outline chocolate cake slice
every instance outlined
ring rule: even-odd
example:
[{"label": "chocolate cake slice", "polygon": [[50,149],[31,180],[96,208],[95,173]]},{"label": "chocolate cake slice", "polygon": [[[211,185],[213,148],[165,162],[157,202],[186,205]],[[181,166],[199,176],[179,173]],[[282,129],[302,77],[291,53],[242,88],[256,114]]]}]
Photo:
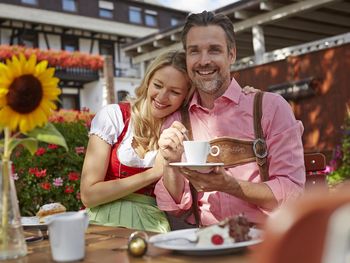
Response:
[{"label": "chocolate cake slice", "polygon": [[216,224],[206,227],[201,228],[197,231],[198,243],[196,243],[200,246],[208,246],[217,245],[230,244],[234,242],[238,242],[247,241],[251,239],[249,235],[249,229],[250,231],[248,219],[242,215],[232,217],[228,218]]}]

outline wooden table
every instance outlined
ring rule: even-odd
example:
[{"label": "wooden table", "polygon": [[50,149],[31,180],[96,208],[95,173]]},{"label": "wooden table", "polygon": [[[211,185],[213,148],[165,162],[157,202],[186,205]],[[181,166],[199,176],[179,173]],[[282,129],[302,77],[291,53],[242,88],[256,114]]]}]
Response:
[{"label": "wooden table", "polygon": [[[248,262],[249,249],[248,249],[241,252],[228,255],[204,256],[193,256],[183,255],[167,250],[156,248],[150,245],[147,254],[144,256],[139,258],[129,255],[125,248],[129,237],[133,230],[122,228],[90,225],[86,234],[86,253],[85,258],[82,262],[96,262],[107,263],[111,262],[116,263],[136,263],[140,262],[155,263],[164,263],[162,262],[176,263],[197,262],[204,263],[208,262],[223,263],[244,263]],[[4,262],[29,263],[37,263],[54,262],[51,256],[50,245],[48,239],[39,241],[28,243],[28,256],[13,260],[4,261]]]}]

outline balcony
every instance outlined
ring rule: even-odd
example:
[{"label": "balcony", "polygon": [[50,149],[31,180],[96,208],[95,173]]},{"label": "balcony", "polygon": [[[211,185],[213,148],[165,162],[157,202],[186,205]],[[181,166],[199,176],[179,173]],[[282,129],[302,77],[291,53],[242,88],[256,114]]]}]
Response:
[{"label": "balcony", "polygon": [[[63,84],[66,86],[80,86],[84,84],[89,82],[96,81],[99,79],[99,72],[100,71],[91,69],[75,67],[69,68],[62,67],[60,66],[56,66],[55,72],[55,76],[61,80],[61,84]],[[74,83],[74,85],[70,84],[68,83]]]}]

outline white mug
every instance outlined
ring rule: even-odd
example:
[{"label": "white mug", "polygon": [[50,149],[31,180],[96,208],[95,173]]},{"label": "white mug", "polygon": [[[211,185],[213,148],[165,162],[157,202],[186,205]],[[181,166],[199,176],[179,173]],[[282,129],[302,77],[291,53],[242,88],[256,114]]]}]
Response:
[{"label": "white mug", "polygon": [[58,261],[62,262],[67,261],[74,261],[83,259],[85,256],[85,232],[87,228],[89,220],[87,215],[85,211],[80,211],[78,212],[68,212],[51,216],[47,220],[52,257],[54,261]]},{"label": "white mug", "polygon": [[210,147],[210,143],[207,141],[183,141],[185,155],[187,163],[196,164],[205,164],[207,160],[208,155],[217,156],[219,155],[220,151],[219,147],[215,145]]}]

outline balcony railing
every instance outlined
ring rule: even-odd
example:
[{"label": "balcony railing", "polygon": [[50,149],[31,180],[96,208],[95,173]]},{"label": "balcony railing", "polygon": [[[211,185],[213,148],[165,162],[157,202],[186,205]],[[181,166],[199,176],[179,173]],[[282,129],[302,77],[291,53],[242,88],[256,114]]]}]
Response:
[{"label": "balcony railing", "polygon": [[96,70],[89,69],[83,68],[65,68],[58,66],[56,66],[55,75],[57,77],[62,81],[71,81],[80,82],[83,84],[89,82],[95,81],[99,79],[99,72]]}]

